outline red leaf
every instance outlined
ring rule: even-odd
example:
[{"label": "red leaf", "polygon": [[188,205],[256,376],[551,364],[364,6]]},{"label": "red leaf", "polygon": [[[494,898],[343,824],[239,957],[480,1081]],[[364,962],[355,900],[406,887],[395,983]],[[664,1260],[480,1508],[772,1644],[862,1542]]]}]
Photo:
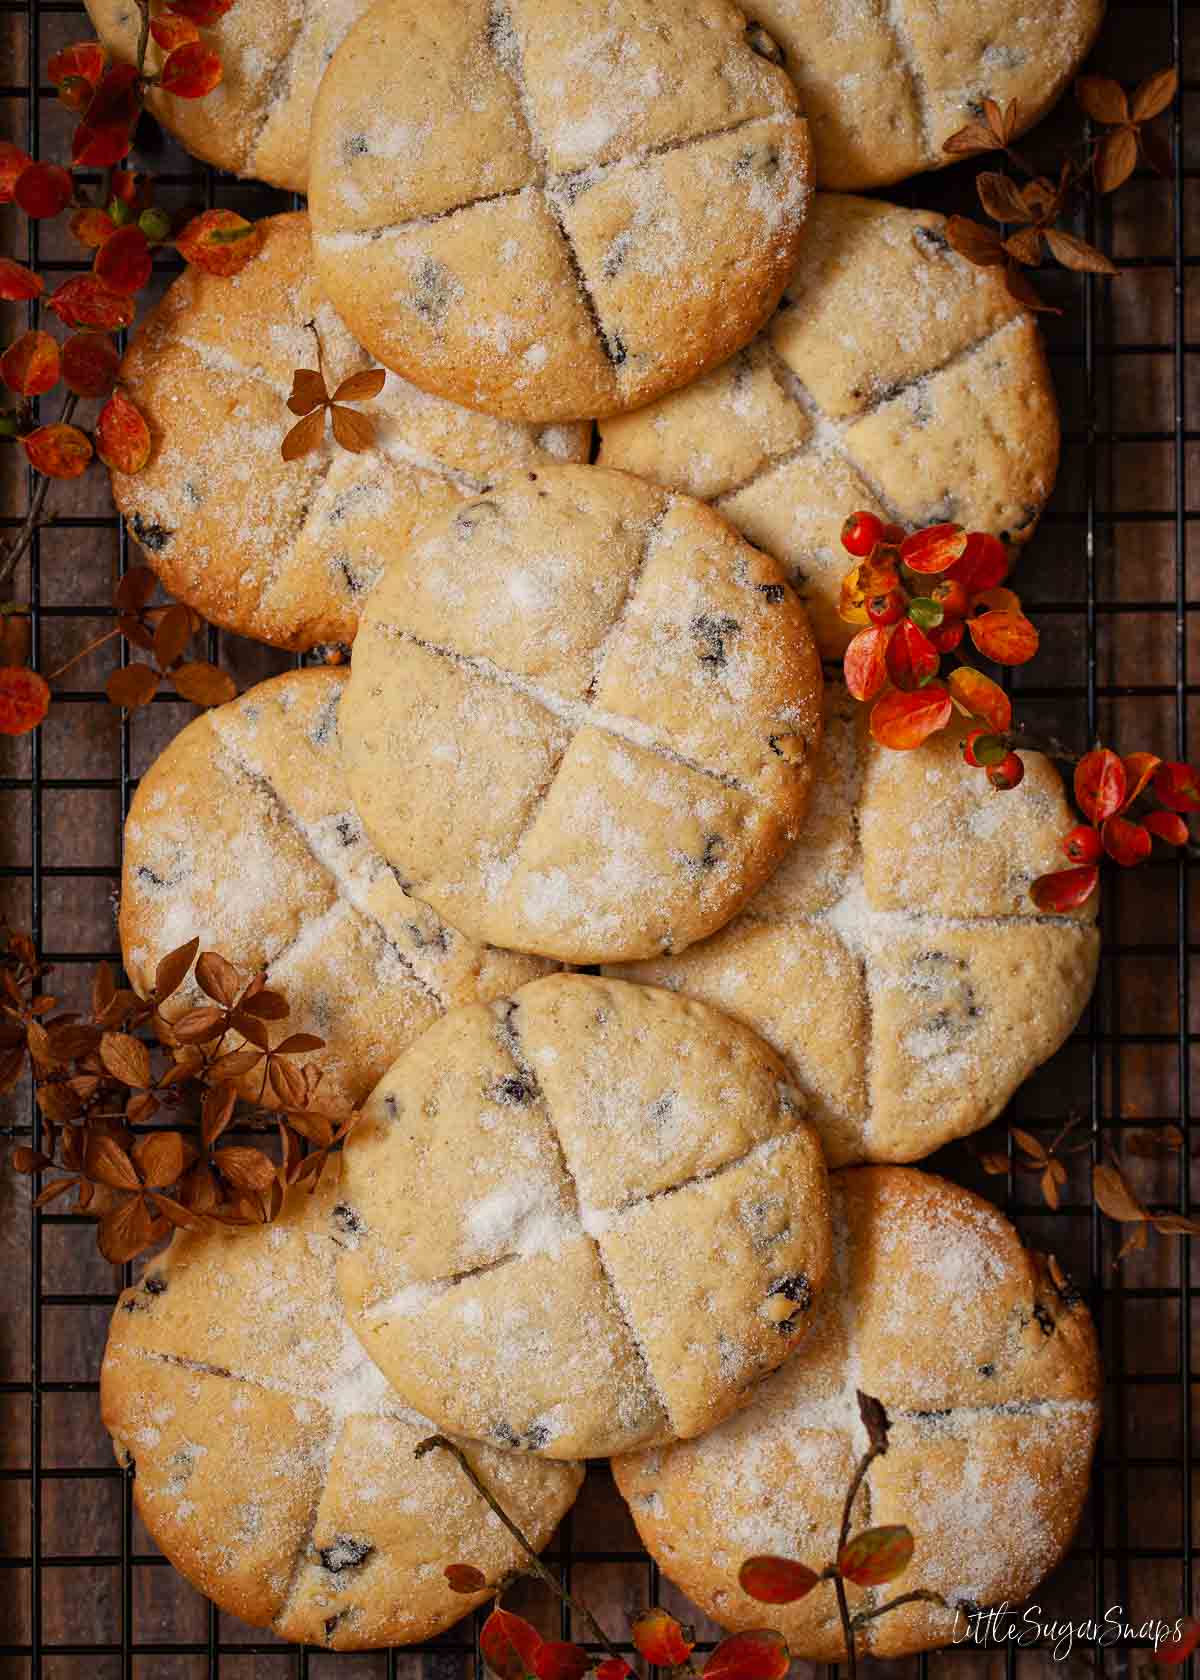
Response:
[{"label": "red leaf", "polygon": [[93,333],[72,334],[63,344],[61,352],[62,377],[69,389],[84,398],[98,398],[107,395],[114,386],[120,363],[119,353],[109,339]]},{"label": "red leaf", "polygon": [[940,658],[928,636],[907,617],[896,625],[886,648],[886,671],[896,688],[908,692],[916,691],[939,670]]},{"label": "red leaf", "polygon": [[1155,1661],[1177,1664],[1184,1662],[1200,1644],[1200,1619],[1184,1619],[1179,1622],[1179,1633],[1165,1642],[1156,1646],[1155,1653]]},{"label": "red leaf", "polygon": [[1092,823],[1098,825],[1121,809],[1126,797],[1126,774],[1123,762],[1117,754],[1108,749],[1095,749],[1083,757],[1074,772],[1074,797],[1079,808]]},{"label": "red leaf", "polygon": [[42,676],[26,667],[1,667],[0,672],[0,734],[15,736],[27,733],[41,723],[47,712],[50,702],[50,691]]},{"label": "red leaf", "polygon": [[72,277],[63,283],[47,301],[47,305],[68,328],[92,328],[112,332],[132,324],[135,308],[130,299],[113,292],[91,273]]},{"label": "red leaf", "polygon": [[972,597],[1001,583],[1008,573],[1009,563],[1006,550],[998,538],[989,533],[974,531],[969,533],[962,556],[944,574],[963,583],[968,595]]},{"label": "red leaf", "polygon": [[969,666],[960,666],[950,673],[947,679],[947,685],[953,699],[968,715],[983,720],[994,733],[1004,735],[1012,723],[1012,708],[1010,698],[991,678]]},{"label": "red leaf", "polygon": [[871,700],[880,692],[887,680],[886,657],[890,631],[878,626],[871,626],[859,631],[852,639],[845,652],[843,666],[846,683],[851,695],[861,701]]},{"label": "red leaf", "polygon": [[1105,850],[1112,859],[1123,867],[1132,867],[1144,861],[1150,855],[1152,847],[1150,834],[1141,823],[1131,822],[1120,816],[1111,816],[1102,824],[1101,835]]},{"label": "red leaf", "polygon": [[60,356],[58,344],[50,335],[42,331],[32,330],[24,333],[0,356],[0,373],[6,385],[20,396],[27,397],[43,394],[53,388],[60,376]]},{"label": "red leaf", "polygon": [[258,227],[230,210],[211,209],[192,219],[177,237],[176,245],[184,259],[205,271],[221,277],[229,277],[239,272],[253,257],[261,247],[262,235]]},{"label": "red leaf", "polygon": [[235,0],[173,0],[169,10],[187,17],[201,27],[209,27],[230,9]]},{"label": "red leaf", "polygon": [[71,233],[79,242],[92,249],[98,249],[115,231],[115,225],[111,217],[104,211],[93,208],[74,211],[69,224]]},{"label": "red leaf", "polygon": [[1188,843],[1190,836],[1188,828],[1182,817],[1171,811],[1151,811],[1140,819],[1143,827],[1173,845],[1180,846]]},{"label": "red leaf", "polygon": [[901,560],[910,570],[923,574],[943,573],[963,556],[967,541],[967,534],[960,525],[944,523],[925,528],[905,538],[900,547]]},{"label": "red leaf", "polygon": [[[445,1566],[443,1573],[449,1585],[454,1592],[465,1594],[472,1594],[484,1589],[487,1583],[485,1574],[474,1566],[466,1564],[452,1564]],[[233,1105],[236,1094],[232,1087],[228,1087],[224,1100],[225,1116],[225,1125],[232,1115]]]},{"label": "red leaf", "polygon": [[783,1680],[790,1665],[790,1652],[781,1634],[774,1629],[762,1628],[735,1633],[722,1640],[710,1654],[702,1672],[712,1680]]},{"label": "red leaf", "polygon": [[17,178],[12,196],[19,207],[33,219],[44,219],[57,215],[71,202],[74,190],[71,176],[67,170],[58,165],[34,162]]},{"label": "red leaf", "polygon": [[1155,795],[1169,810],[1185,813],[1200,810],[1200,781],[1195,770],[1184,762],[1168,761],[1162,764],[1154,774],[1152,785]]},{"label": "red leaf", "polygon": [[946,725],[952,713],[951,695],[943,683],[934,682],[913,693],[891,690],[877,700],[872,710],[870,722],[871,733],[878,743],[894,750],[910,750],[919,746],[932,734]]},{"label": "red leaf", "polygon": [[72,160],[78,167],[105,169],[117,164],[128,155],[132,144],[132,127],[118,123],[98,128],[86,121],[79,124],[72,138]]},{"label": "red leaf", "polygon": [[488,1616],[479,1637],[479,1651],[488,1666],[501,1680],[525,1680],[536,1675],[536,1661],[543,1642],[537,1630],[526,1620],[498,1606]]},{"label": "red leaf", "polygon": [[1037,878],[1031,885],[1031,896],[1037,908],[1048,913],[1064,913],[1079,907],[1090,898],[1098,883],[1100,870],[1095,863],[1049,873]]},{"label": "red leaf", "polygon": [[143,231],[135,225],[128,225],[119,229],[97,250],[93,270],[98,279],[113,292],[123,295],[132,295],[141,289],[149,280],[152,268],[152,257],[149,244]]},{"label": "red leaf", "polygon": [[1161,758],[1153,754],[1143,752],[1125,755],[1123,760],[1126,776],[1126,793],[1124,806],[1132,805],[1144,791],[1162,762]]},{"label": "red leaf", "polygon": [[644,1613],[632,1625],[631,1636],[638,1651],[652,1664],[667,1667],[679,1666],[688,1660],[695,1642],[686,1637],[682,1625],[664,1609],[656,1606]]},{"label": "red leaf", "polygon": [[22,439],[28,459],[35,469],[48,477],[67,479],[79,477],[86,469],[92,458],[92,445],[85,433],[72,425],[56,423],[39,428]]},{"label": "red leaf", "polygon": [[595,1672],[595,1680],[632,1680],[634,1672],[631,1667],[624,1659],[617,1657],[609,1657],[598,1666]]},{"label": "red leaf", "polygon": [[1029,619],[1019,612],[1008,610],[992,610],[967,620],[967,628],[978,651],[1001,665],[1016,665],[1025,663],[1036,654],[1039,643],[1038,632]]},{"label": "red leaf", "polygon": [[542,1644],[535,1657],[535,1672],[539,1680],[581,1680],[591,1667],[592,1659],[589,1653],[578,1645],[562,1641],[550,1641]]},{"label": "red leaf", "polygon": [[220,83],[223,72],[220,56],[198,40],[178,47],[168,55],[163,64],[160,76],[162,90],[177,97],[192,99],[204,97]]},{"label": "red leaf", "polygon": [[96,424],[96,446],[101,460],[113,470],[133,475],[146,465],[151,446],[150,434],[145,420],[135,404],[120,391],[116,391],[101,411]]},{"label": "red leaf", "polygon": [[86,122],[96,129],[107,129],[120,126],[131,129],[138,119],[139,109],[137,89],[138,73],[135,65],[123,63],[111,66],[100,79],[95,94],[86,111]]},{"label": "red leaf", "polygon": [[33,160],[28,154],[11,142],[0,140],[0,203],[12,202],[16,181],[30,166]]},{"label": "red leaf", "polygon": [[71,45],[51,55],[47,67],[49,80],[57,86],[68,78],[80,78],[92,88],[98,84],[105,70],[106,60],[104,49],[98,41],[92,40]]},{"label": "red leaf", "polygon": [[820,1576],[805,1565],[783,1557],[768,1555],[761,1555],[747,1559],[740,1567],[738,1577],[739,1585],[750,1597],[764,1603],[781,1604],[795,1602],[805,1597],[819,1582]]},{"label": "red leaf", "polygon": [[165,11],[151,21],[150,28],[153,39],[164,53],[169,54],[179,47],[197,41],[200,35],[194,22],[176,12]]},{"label": "red leaf", "polygon": [[0,298],[9,301],[28,301],[40,295],[44,284],[41,278],[22,265],[6,257],[0,257]]},{"label": "red leaf", "polygon": [[843,1578],[861,1587],[873,1587],[893,1581],[907,1569],[913,1555],[914,1543],[911,1531],[903,1525],[889,1525],[866,1530],[849,1540],[838,1555],[837,1566]]}]

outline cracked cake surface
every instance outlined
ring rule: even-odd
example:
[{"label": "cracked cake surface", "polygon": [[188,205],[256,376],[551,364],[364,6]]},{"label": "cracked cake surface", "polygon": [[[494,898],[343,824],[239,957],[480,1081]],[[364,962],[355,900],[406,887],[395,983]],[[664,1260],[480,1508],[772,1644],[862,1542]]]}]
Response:
[{"label": "cracked cake surface", "polygon": [[783,72],[756,52],[743,15],[725,0],[472,0],[432,9],[414,0],[380,0],[344,39],[323,80],[314,114],[310,199],[317,269],[326,290],[352,329],[382,362],[429,390],[493,413],[533,420],[572,420],[632,408],[686,382],[745,344],[773,308],[796,253],[809,194],[808,137],[794,89]]},{"label": "cracked cake surface", "polygon": [[[434,1427],[400,1401],[347,1327],[335,1286],[335,1266],[354,1229],[331,1176],[315,1192],[295,1188],[272,1225],[178,1236],[117,1301],[101,1374],[101,1410],[119,1462],[133,1468],[133,1496],[140,1516],[167,1557],[220,1608],[288,1639],[340,1650],[428,1639],[483,1602],[524,1555],[448,1455],[434,1452],[416,1460],[413,1449]],[[548,1463],[478,1445],[468,1447],[474,1466],[539,1548],[546,1544],[582,1484],[582,1466]],[[467,1559],[486,1575],[487,1588],[465,1595],[450,1590],[443,1567]]]},{"label": "cracked cake surface", "polygon": [[338,1269],[343,1298],[355,1333],[401,1394],[454,1432],[557,1459],[605,1454],[639,1444],[700,1433],[740,1404],[802,1337],[829,1266],[827,1179],[819,1146],[779,1060],[751,1032],[706,1006],[647,988],[580,974],[533,981],[508,999],[448,1014],[400,1058],[373,1093],[345,1150],[342,1192],[359,1228]]},{"label": "cracked cake surface", "polygon": [[737,1582],[741,1562],[758,1554],[784,1555],[820,1571],[833,1557],[850,1476],[868,1444],[855,1399],[858,1389],[882,1402],[892,1423],[887,1454],[871,1464],[854,1508],[851,1530],[905,1523],[915,1535],[914,1558],[903,1575],[881,1590],[846,1585],[852,1614],[919,1587],[941,1594],[949,1608],[914,1602],[862,1626],[860,1650],[881,1657],[903,1656],[962,1638],[971,1607],[1024,1599],[1065,1553],[1083,1508],[1099,1424],[1100,1366],[1094,1328],[1085,1306],[1062,1273],[1023,1247],[1015,1229],[990,1203],[943,1179],[905,1167],[843,1169],[831,1176],[835,1263],[809,1337],[779,1371],[764,1381],[750,1406],[702,1438],[616,1459],[613,1471],[645,1544],[669,1578],[726,1629],[777,1627],[797,1658],[837,1662],[845,1651],[832,1585],[824,1583],[795,1605],[768,1605],[747,1596]]}]

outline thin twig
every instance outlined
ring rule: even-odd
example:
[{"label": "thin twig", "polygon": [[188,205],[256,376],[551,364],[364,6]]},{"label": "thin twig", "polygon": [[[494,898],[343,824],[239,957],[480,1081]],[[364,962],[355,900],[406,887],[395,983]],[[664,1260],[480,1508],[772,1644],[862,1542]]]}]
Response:
[{"label": "thin twig", "polygon": [[[15,570],[17,564],[29,547],[35,532],[42,522],[41,516],[51,483],[51,478],[42,475],[36,487],[24,522],[0,558],[0,585],[6,583]],[[73,415],[79,399],[72,391],[65,398],[58,422],[62,424],[68,423]]]},{"label": "thin twig", "polygon": [[52,672],[47,674],[47,681],[52,681],[59,678],[93,651],[105,643],[121,634],[120,626],[115,626],[94,639],[86,645],[62,665]]},{"label": "thin twig", "polygon": [[870,1620],[880,1616],[905,1604],[915,1602],[926,1602],[935,1604],[943,1608],[949,1608],[942,1596],[935,1591],[924,1589],[916,1589],[891,1599],[885,1603],[875,1607],[858,1611],[852,1618],[852,1626],[856,1628]]},{"label": "thin twig", "polygon": [[424,1439],[414,1448],[414,1456],[420,1458],[437,1448],[447,1451],[455,1458],[466,1477],[527,1555],[533,1569],[558,1597],[589,1624],[598,1641],[610,1656],[624,1662],[624,1658],[609,1639],[589,1608],[574,1598],[561,1584],[546,1566],[536,1550],[478,1475],[461,1447],[449,1438],[439,1434]]}]

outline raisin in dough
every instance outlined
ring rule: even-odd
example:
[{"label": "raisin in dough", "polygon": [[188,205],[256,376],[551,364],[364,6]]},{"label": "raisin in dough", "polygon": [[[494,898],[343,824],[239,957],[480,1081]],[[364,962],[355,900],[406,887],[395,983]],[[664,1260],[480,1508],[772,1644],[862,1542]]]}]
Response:
[{"label": "raisin in dough", "polygon": [[[305,1030],[327,1041],[312,1058],[325,1070],[321,1093],[358,1103],[396,1056],[447,1008],[496,996],[546,970],[546,963],[474,944],[443,924],[429,908],[410,899],[366,838],[351,804],[338,758],[337,723],[346,677],[328,667],[286,673],[193,720],[167,748],[140,781],[126,824],[119,924],[124,964],[134,987],[145,996],[153,986],[157,961],[195,936],[227,957],[248,977],[261,970],[288,998],[292,1014],[274,1036]],[[165,1010],[171,1019],[204,999],[191,975]]]},{"label": "raisin in dough", "polygon": [[1059,773],[1041,754],[1024,752],[1025,778],[1017,789],[997,794],[962,760],[955,726],[912,752],[877,747],[865,728],[866,713],[838,686],[827,691],[825,732],[809,815],[799,844],[741,914],[715,936],[674,957],[615,967],[610,972],[699,997],[745,1021],[785,1056],[832,1163],[918,1160],[948,1141],[983,1127],[1002,1110],[1019,1084],[1064,1043],[1086,1005],[1096,974],[1099,946],[1092,904],[1071,918],[1040,914],[1028,898],[1031,880],[1061,865],[1060,838],[1072,821]]},{"label": "raisin in dough", "polygon": [[591,1456],[700,1433],[747,1401],[755,1382],[785,1359],[804,1332],[830,1258],[827,1185],[821,1150],[777,1058],[749,1031],[706,1007],[651,989],[579,974],[534,981],[508,999],[449,1014],[397,1061],[375,1090],[345,1151],[342,1193],[360,1234],[338,1269],[343,1298],[356,1334],[405,1399],[457,1433],[556,1458]]},{"label": "raisin in dough", "polygon": [[735,358],[687,388],[641,410],[602,423],[600,461],[711,502],[754,543],[780,558],[808,610],[824,657],[839,658],[855,630],[837,616],[840,581],[853,562],[838,541],[845,516],[860,507],[912,526],[947,520],[989,531],[1015,546],[1030,538],[1056,478],[1059,446],[1058,410],[1038,328],[1008,294],[1001,272],[974,267],[947,247],[939,215],[853,197],[817,194],[797,266],[767,330]]},{"label": "raisin in dough", "polygon": [[845,1653],[832,1586],[825,1582],[796,1605],[768,1606],[747,1597],[737,1583],[739,1565],[753,1554],[782,1554],[820,1570],[833,1558],[849,1477],[867,1445],[855,1398],[857,1388],[883,1402],[892,1423],[887,1454],[872,1464],[854,1509],[852,1529],[906,1523],[916,1539],[913,1559],[904,1575],[881,1589],[848,1588],[852,1613],[921,1587],[941,1594],[950,1609],[918,1601],[863,1624],[859,1649],[877,1657],[899,1657],[965,1638],[970,1607],[1023,1599],[1064,1555],[1082,1510],[1099,1422],[1101,1375],[1095,1335],[1086,1307],[1064,1278],[1060,1288],[1042,1257],[1024,1249],[1014,1228],[990,1203],[942,1179],[906,1168],[851,1169],[833,1175],[835,1269],[805,1344],[759,1390],[751,1406],[703,1438],[617,1459],[613,1471],[643,1540],[663,1570],[705,1613],[730,1630],[771,1626],[783,1632],[794,1658],[839,1662]]},{"label": "raisin in dough", "polygon": [[802,821],[820,730],[820,668],[803,611],[775,563],[750,547],[712,510],[615,473],[580,466],[527,473],[450,515],[388,568],[365,608],[342,723],[343,759],[352,796],[367,831],[414,894],[471,937],[580,964],[681,949],[725,922],[772,869]]},{"label": "raisin in dough", "polygon": [[[182,99],[151,85],[146,94],[147,108],[189,152],[219,168],[297,192],[307,191],[312,111],[320,78],[337,45],[369,4],[369,0],[238,0],[213,27],[201,29],[201,40],[221,56],[223,74],[219,85],[202,99]],[[93,26],[109,54],[120,62],[134,63],[142,18],[135,0],[84,0]],[[164,56],[152,37],[147,48],[147,71],[157,74]]]},{"label": "raisin in dough", "polygon": [[380,0],[346,37],[324,76],[314,117],[310,202],[318,276],[346,322],[379,360],[427,390],[486,411],[525,420],[572,420],[629,409],[682,385],[745,344],[771,312],[794,261],[808,197],[808,131],[787,75],[753,51],[743,15],[727,0],[464,0],[431,8],[420,0]]},{"label": "raisin in dough", "polygon": [[236,278],[218,278],[190,266],[147,319],[123,360],[121,381],[147,418],[152,440],[151,460],[136,476],[112,472],[114,497],[133,535],[169,592],[220,625],[291,650],[353,639],[363,598],[393,550],[419,535],[435,517],[481,491],[494,476],[523,467],[588,458],[588,427],[533,427],[485,416],[431,396],[389,373],[383,392],[365,407],[376,423],[376,446],[351,454],[327,435],[321,447],[292,462],[283,462],[279,446],[297,417],[285,407],[295,369],[316,367],[318,330],[329,391],[346,375],[373,365],[319,292],[312,277],[308,217],[295,213],[265,220],[263,249]]},{"label": "raisin in dough", "polygon": [[880,186],[955,161],[942,150],[946,139],[981,112],[982,100],[990,96],[1003,106],[1016,99],[1019,110],[1018,134],[1033,126],[1054,105],[1089,51],[1103,19],[1104,0],[1054,0],[1053,4],[1030,5],[1027,0],[747,0],[746,11],[775,38],[811,126],[816,177],[821,186],[844,188]]},{"label": "raisin in dough", "polygon": [[[291,1640],[345,1651],[429,1639],[485,1600],[524,1557],[449,1456],[437,1451],[417,1461],[413,1450],[434,1428],[400,1401],[346,1326],[335,1286],[336,1261],[354,1235],[348,1212],[329,1178],[316,1193],[295,1189],[272,1225],[180,1236],[117,1301],[101,1374],[101,1410],[119,1462],[133,1468],[134,1504],[155,1542],[182,1573],[222,1609]],[[481,1446],[469,1449],[473,1465],[538,1548],[544,1546],[579,1491],[581,1466],[540,1462]],[[442,1570],[466,1559],[483,1572],[488,1586],[474,1595],[451,1592]]]}]

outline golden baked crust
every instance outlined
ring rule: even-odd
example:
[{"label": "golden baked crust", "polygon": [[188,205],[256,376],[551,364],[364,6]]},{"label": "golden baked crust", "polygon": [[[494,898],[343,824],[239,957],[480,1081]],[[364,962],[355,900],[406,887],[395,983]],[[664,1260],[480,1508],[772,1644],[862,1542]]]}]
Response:
[{"label": "golden baked crust", "polygon": [[1102,1382],[1095,1332],[1086,1308],[1066,1283],[1060,1291],[1041,1257],[1024,1249],[1014,1228],[990,1203],[942,1179],[907,1168],[849,1169],[832,1175],[836,1268],[809,1337],[780,1370],[764,1381],[751,1405],[700,1440],[615,1459],[613,1469],[645,1544],[671,1579],[724,1628],[779,1627],[797,1658],[836,1662],[845,1654],[831,1586],[823,1585],[795,1605],[769,1606],[748,1598],[736,1581],[739,1564],[752,1555],[778,1552],[821,1570],[833,1556],[849,1476],[867,1444],[854,1397],[857,1388],[882,1401],[893,1425],[887,1454],[870,1467],[851,1528],[902,1523],[913,1530],[916,1551],[906,1574],[883,1590],[849,1590],[852,1609],[921,1587],[941,1593],[953,1608],[916,1603],[863,1625],[861,1649],[891,1658],[942,1645],[963,1634],[967,1606],[1021,1601],[1063,1556],[1086,1499]]},{"label": "golden baked crust", "polygon": [[316,366],[318,329],[328,387],[373,364],[321,295],[313,279],[307,216],[291,213],[262,221],[263,248],[237,277],[221,279],[189,267],[142,325],[122,363],[121,381],[147,418],[152,442],[150,461],[136,476],[112,472],[113,496],[137,542],[169,591],[215,623],[291,650],[354,638],[363,597],[392,553],[420,535],[434,518],[483,489],[496,475],[524,467],[587,459],[591,428],[578,426],[536,428],[475,413],[416,389],[392,373],[369,409],[376,426],[376,446],[355,455],[327,440],[300,460],[283,462],[279,446],[296,417],[285,407],[295,368]]},{"label": "golden baked crust", "polygon": [[[179,1236],[117,1300],[101,1374],[101,1411],[119,1462],[134,1466],[133,1496],[140,1518],[169,1561],[223,1610],[293,1640],[345,1651],[428,1639],[483,1602],[523,1556],[446,1454],[414,1459],[413,1449],[433,1427],[402,1404],[345,1325],[334,1282],[336,1260],[353,1233],[331,1177],[315,1194],[297,1187],[272,1225]],[[477,1445],[469,1450],[477,1470],[539,1548],[547,1543],[582,1483],[582,1466],[546,1463]],[[489,1585],[476,1595],[451,1592],[442,1567],[466,1560],[482,1570]]]},{"label": "golden baked crust", "polygon": [[892,752],[870,742],[862,709],[838,686],[827,689],[825,730],[804,831],[789,856],[732,923],[682,953],[609,969],[611,973],[696,996],[741,1018],[779,1051],[805,1094],[831,1164],[914,1160],[985,1125],[1002,1110],[1019,1084],[1062,1045],[1087,1006],[1100,951],[1093,904],[1069,918],[1037,913],[1028,895],[1031,880],[1061,864],[1059,843],[1072,821],[1060,775],[1041,754],[1024,752],[1025,778],[1019,788],[998,794],[962,760],[954,727],[912,752]]},{"label": "golden baked crust", "polygon": [[[119,924],[124,964],[136,990],[152,990],[157,961],[195,935],[235,963],[247,977],[264,969],[292,1005],[286,1030],[311,1032],[325,1039],[325,1049],[313,1055],[324,1071],[323,1093],[357,1104],[399,1053],[447,1008],[501,994],[546,970],[540,960],[472,943],[445,925],[428,907],[409,898],[367,840],[351,804],[338,760],[337,721],[347,676],[341,669],[317,668],[286,673],[195,719],[173,740],[141,779],[126,822]],[[190,977],[167,1007],[171,1017],[203,1000]],[[262,1077],[252,1076],[247,1085],[257,1093]]]},{"label": "golden baked crust", "polygon": [[795,258],[808,196],[808,132],[788,77],[753,51],[742,14],[726,0],[469,0],[432,9],[416,0],[379,0],[339,47],[321,84],[314,117],[311,192],[315,260],[323,285],[350,327],[381,361],[429,391],[486,411],[527,420],[568,420],[633,409],[722,361],[747,341],[771,313]]},{"label": "golden baked crust", "polygon": [[1059,456],[1059,414],[1038,328],[1008,294],[1001,271],[976,269],[946,246],[943,216],[855,197],[818,192],[812,201],[808,228],[780,307],[762,334],[740,354],[693,384],[633,413],[603,420],[599,461],[714,503],[753,543],[780,558],[807,608],[824,658],[839,658],[854,631],[836,613],[841,580],[851,561],[838,541],[845,516],[860,507],[911,526],[950,520],[1000,535],[1014,549],[1029,539],[1053,487]]},{"label": "golden baked crust", "polygon": [[820,669],[802,608],[774,562],[751,548],[712,510],[601,468],[563,467],[514,477],[441,522],[388,569],[367,603],[342,718],[343,765],[363,825],[413,893],[474,938],[580,964],[679,950],[724,923],[771,871],[802,821],[820,729]]},{"label": "golden baked crust", "polygon": [[830,1264],[827,1180],[820,1148],[778,1058],[746,1028],[705,1006],[651,989],[579,974],[535,981],[501,1002],[448,1014],[394,1064],[370,1098],[345,1151],[342,1194],[362,1232],[339,1266],[341,1292],[355,1333],[401,1395],[455,1432],[557,1458],[592,1456],[701,1433],[747,1401],[756,1382],[783,1361],[803,1334]]}]

